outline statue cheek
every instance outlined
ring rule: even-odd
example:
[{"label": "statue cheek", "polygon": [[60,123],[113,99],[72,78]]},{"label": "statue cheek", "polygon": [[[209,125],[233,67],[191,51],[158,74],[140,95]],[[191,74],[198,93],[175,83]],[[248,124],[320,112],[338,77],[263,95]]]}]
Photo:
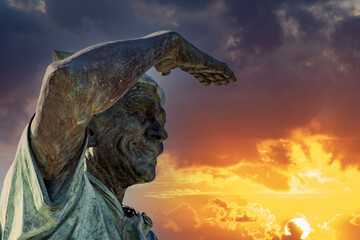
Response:
[{"label": "statue cheek", "polygon": [[126,122],[127,126],[127,128],[126,129],[132,132],[136,132],[143,128],[143,122],[141,122],[134,118],[130,119]]},{"label": "statue cheek", "polygon": [[125,134],[124,135],[130,136],[134,138],[144,135],[144,134],[146,130],[145,124],[141,123],[140,123],[137,121],[133,121],[129,122],[125,130],[127,131],[123,133]]}]

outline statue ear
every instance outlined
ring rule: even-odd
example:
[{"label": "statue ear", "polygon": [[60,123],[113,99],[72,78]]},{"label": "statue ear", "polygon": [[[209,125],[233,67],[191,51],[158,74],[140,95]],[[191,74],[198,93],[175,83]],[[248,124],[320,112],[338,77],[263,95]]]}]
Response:
[{"label": "statue ear", "polygon": [[91,128],[91,126],[89,126],[88,131],[88,146],[86,147],[93,147],[97,145],[98,143],[97,135]]}]

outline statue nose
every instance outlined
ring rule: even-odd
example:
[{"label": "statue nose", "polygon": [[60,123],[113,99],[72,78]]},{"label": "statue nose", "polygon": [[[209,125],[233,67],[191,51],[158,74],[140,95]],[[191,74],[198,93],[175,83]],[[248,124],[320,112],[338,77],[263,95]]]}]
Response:
[{"label": "statue nose", "polygon": [[167,139],[168,135],[166,131],[162,125],[157,121],[155,121],[155,122],[151,127],[146,130],[146,136],[150,138],[159,143]]}]

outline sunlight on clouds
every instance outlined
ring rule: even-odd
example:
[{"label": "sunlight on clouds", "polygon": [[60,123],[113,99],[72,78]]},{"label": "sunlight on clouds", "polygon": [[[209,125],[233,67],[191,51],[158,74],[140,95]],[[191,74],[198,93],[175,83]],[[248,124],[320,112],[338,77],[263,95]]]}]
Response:
[{"label": "sunlight on clouds", "polygon": [[149,197],[158,198],[173,198],[179,196],[184,196],[203,195],[208,195],[212,194],[215,195],[219,193],[220,192],[210,192],[202,191],[198,189],[173,189],[175,190],[163,191],[161,193],[155,192],[150,192],[145,195],[145,196]]},{"label": "sunlight on clouds", "polygon": [[[288,139],[270,139],[258,142],[257,146],[262,161],[253,163],[244,161],[229,167],[218,167],[202,166],[178,168],[176,164],[178,160],[171,157],[171,155],[167,154],[160,158],[158,166],[158,176],[154,184],[160,185],[165,183],[182,184],[200,184],[202,189],[191,190],[187,187],[185,192],[178,190],[164,193],[163,197],[169,196],[181,195],[212,194],[232,189],[236,186],[246,192],[266,191],[271,190],[279,192],[281,194],[297,194],[323,192],[343,191],[350,192],[359,186],[352,179],[360,179],[360,175],[356,168],[349,167],[342,170],[338,160],[334,159],[331,153],[325,151],[326,144],[334,139],[333,137],[321,135],[311,135],[309,129],[299,129],[294,131]],[[204,192],[204,188],[209,189]],[[233,195],[237,192],[233,190]]]},{"label": "sunlight on clouds", "polygon": [[319,226],[319,229],[324,231],[324,232],[328,233],[328,239],[333,240],[338,240],[342,239],[351,240],[356,240],[359,238],[360,232],[359,218],[359,214],[354,213],[351,213],[347,214],[338,214],[329,221],[328,222],[324,222],[323,224]]},{"label": "sunlight on clouds", "polygon": [[208,208],[211,209],[217,215],[211,220],[215,220],[222,228],[228,228],[234,230],[236,229],[236,224],[241,223],[255,223],[259,224],[266,231],[277,231],[281,228],[276,225],[275,216],[271,214],[269,210],[264,208],[258,203],[253,202],[249,202],[246,206],[240,206],[235,203],[226,201],[221,199],[215,199],[209,201]]},{"label": "sunlight on clouds", "polygon": [[279,236],[281,227],[275,221],[275,216],[271,214],[269,210],[262,207],[259,203],[249,202],[245,205],[240,205],[234,202],[230,202],[219,198],[214,199],[210,199],[205,207],[199,209],[195,209],[189,204],[182,202],[176,208],[166,211],[162,211],[155,216],[154,221],[162,225],[159,236],[163,235],[169,238],[174,236],[171,234],[178,233],[173,237],[181,235],[178,239],[186,238],[189,233],[193,234],[191,239],[218,239],[216,235],[224,237],[232,236],[232,239],[277,239],[272,236]]},{"label": "sunlight on clouds", "polygon": [[[342,171],[339,162],[333,159],[333,155],[325,150],[326,144],[334,139],[333,137],[321,135],[312,135],[308,129],[299,129],[294,131],[288,139],[270,140],[259,142],[258,147],[259,151],[262,155],[263,161],[278,164],[278,168],[285,168],[290,180],[291,191],[302,190],[306,188],[317,187],[327,183],[340,184],[340,178],[344,179],[348,175],[356,174],[359,179],[360,175],[356,172],[351,173],[351,168]],[[274,156],[274,149],[279,148],[279,146],[283,146],[281,150],[277,150],[278,154]]]},{"label": "sunlight on clouds", "polygon": [[[164,212],[165,217],[170,221],[166,221],[164,225],[162,226],[165,228],[169,228],[177,232],[181,231],[185,229],[189,229],[198,228],[199,224],[200,224],[200,220],[196,212],[189,204],[185,203],[181,203],[178,207],[169,211],[165,213]],[[187,217],[186,218],[177,216],[180,214]]]},{"label": "sunlight on clouds", "polygon": [[[360,224],[360,215],[352,214],[359,211],[359,205],[354,199],[360,199],[360,174],[357,168],[353,167],[342,168],[339,160],[334,158],[333,154],[328,151],[327,145],[337,139],[331,136],[312,133],[318,126],[314,123],[308,128],[294,130],[287,138],[279,139],[269,139],[258,141],[257,146],[260,158],[257,162],[242,161],[232,166],[224,167],[198,166],[179,167],[176,163],[180,160],[175,158],[169,153],[165,154],[158,160],[158,177],[152,184],[137,187],[150,201],[171,201],[173,206],[181,199],[195,212],[197,228],[190,231],[199,233],[206,228],[219,232],[233,234],[241,232],[243,239],[281,239],[286,221],[296,217],[302,217],[307,219],[312,229],[309,239],[337,239],[342,228],[357,229]],[[185,233],[174,216],[166,222],[167,231]],[[352,216],[345,219],[330,220],[339,214]],[[194,206],[203,206],[206,198],[207,202],[205,210],[200,210]],[[166,207],[162,207],[162,211],[166,211]]]}]

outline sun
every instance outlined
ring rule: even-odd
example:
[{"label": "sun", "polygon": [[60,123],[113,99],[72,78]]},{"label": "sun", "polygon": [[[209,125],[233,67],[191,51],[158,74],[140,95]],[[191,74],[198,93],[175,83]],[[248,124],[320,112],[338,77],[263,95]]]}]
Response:
[{"label": "sun", "polygon": [[302,232],[301,239],[304,239],[309,235],[310,231],[310,226],[308,222],[303,218],[295,218],[289,221],[288,221],[285,227],[285,233],[286,235],[290,235],[294,234],[291,229],[291,225],[295,224]]}]

